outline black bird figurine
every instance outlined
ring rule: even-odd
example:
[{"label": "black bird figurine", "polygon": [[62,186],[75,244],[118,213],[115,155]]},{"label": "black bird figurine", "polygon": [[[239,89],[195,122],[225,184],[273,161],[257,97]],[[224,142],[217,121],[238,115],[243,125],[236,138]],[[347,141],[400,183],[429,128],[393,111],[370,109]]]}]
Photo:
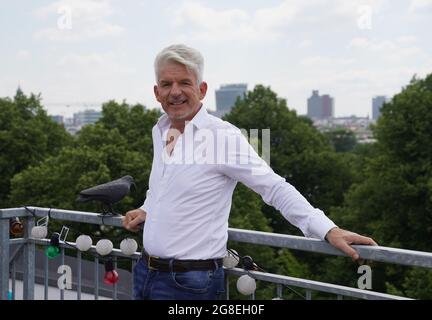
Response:
[{"label": "black bird figurine", "polygon": [[131,186],[133,185],[136,187],[132,176],[127,175],[123,177],[113,181],[92,187],[93,188],[86,189],[80,192],[78,198],[75,200],[78,202],[99,201],[102,205],[102,215],[120,215],[114,211],[112,206],[116,203],[123,199],[130,191]]}]

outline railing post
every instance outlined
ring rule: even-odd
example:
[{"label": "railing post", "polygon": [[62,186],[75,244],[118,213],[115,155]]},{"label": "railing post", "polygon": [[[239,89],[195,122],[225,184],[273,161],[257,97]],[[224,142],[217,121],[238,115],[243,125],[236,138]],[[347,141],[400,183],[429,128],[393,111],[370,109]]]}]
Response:
[{"label": "railing post", "polygon": [[282,295],[283,289],[281,284],[277,284],[276,290],[277,292],[277,298],[282,300],[283,299]]},{"label": "railing post", "polygon": [[94,273],[94,282],[95,280],[94,289],[94,299],[97,300],[99,299],[99,259],[97,255],[94,260],[94,266],[95,264]]},{"label": "railing post", "polygon": [[34,217],[26,217],[24,224],[24,238],[26,239],[26,243],[24,246],[24,259],[23,270],[24,274],[23,281],[23,300],[34,300],[35,273],[35,244],[30,240],[31,231],[35,224]]},{"label": "railing post", "polygon": [[77,300],[81,300],[81,289],[82,291],[81,284],[81,280],[82,282],[81,276],[82,278],[81,270],[82,258],[82,254],[80,250],[77,250]]},{"label": "railing post", "polygon": [[229,300],[230,298],[229,283],[229,276],[226,272],[225,275],[225,284],[226,296],[226,300]]},{"label": "railing post", "polygon": [[0,255],[1,259],[0,266],[0,300],[7,300],[8,296],[9,286],[9,244],[9,219],[0,218]]},{"label": "railing post", "polygon": [[[65,263],[65,250],[63,246],[61,249],[61,261],[60,263],[62,267]],[[64,300],[65,289],[64,291],[64,289],[60,289],[60,300]]]}]

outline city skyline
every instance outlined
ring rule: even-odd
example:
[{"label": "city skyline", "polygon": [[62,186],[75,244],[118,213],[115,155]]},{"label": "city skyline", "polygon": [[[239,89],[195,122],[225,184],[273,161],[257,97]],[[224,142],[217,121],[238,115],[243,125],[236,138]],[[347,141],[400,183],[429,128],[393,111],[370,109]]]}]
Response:
[{"label": "city skyline", "polygon": [[[73,119],[77,113],[80,113],[92,111],[102,111],[102,104],[108,102],[108,100],[103,102],[83,103],[76,102],[68,103],[56,103],[55,105],[61,108],[61,112],[56,112],[55,109],[49,108],[41,101],[49,116],[60,116],[65,119]],[[380,109],[382,106],[383,102],[387,102],[392,99],[385,96],[377,95],[372,97],[372,103],[370,107],[370,114],[362,115],[355,114],[343,115],[334,115],[336,108],[334,104],[334,97],[328,94],[319,96],[323,98],[330,98],[331,102],[331,112],[333,115],[331,118],[358,117],[367,117],[376,120],[380,113]],[[224,88],[232,86],[238,86],[239,84],[223,84],[220,88],[215,90],[216,100],[216,107],[209,109],[212,113],[219,116],[230,111],[232,107],[226,110],[223,114],[218,114],[217,105],[217,92]],[[307,106],[306,114],[298,114],[304,116],[313,117],[313,115],[309,114],[309,101],[315,94],[319,94],[319,90],[312,90],[312,96],[306,98]],[[375,99],[380,99],[380,102],[376,106]],[[160,105],[155,108],[157,108],[164,112]],[[145,104],[138,102],[134,104],[141,104],[148,108]],[[247,84],[240,84],[241,85],[247,87]],[[21,90],[20,85],[16,90]],[[245,93],[249,91],[250,90],[246,90]]]},{"label": "city skyline", "polygon": [[432,45],[429,40],[428,30],[432,28],[432,0],[392,1],[388,0],[370,1],[312,0],[307,2],[272,0],[263,3],[257,0],[221,1],[166,1],[162,3],[147,0],[122,2],[111,0],[42,0],[34,3],[1,2],[0,7],[0,56],[2,63],[0,78],[0,97],[13,96],[19,84],[25,93],[41,93],[48,113],[68,116],[86,108],[93,109],[112,99],[119,101],[125,100],[131,104],[140,103],[150,108],[160,107],[153,96],[154,74],[152,63],[156,54],[167,45],[180,42],[197,48],[203,53],[205,60],[204,79],[209,83],[209,92],[203,103],[210,110],[216,110],[215,90],[222,85],[232,83],[248,83],[249,91],[257,84],[268,86],[282,98],[287,99],[288,107],[303,115],[307,113],[307,99],[315,88],[336,98],[335,116],[372,116],[370,101],[375,96],[382,95],[390,98],[407,85],[414,74],[423,77],[432,70]]}]

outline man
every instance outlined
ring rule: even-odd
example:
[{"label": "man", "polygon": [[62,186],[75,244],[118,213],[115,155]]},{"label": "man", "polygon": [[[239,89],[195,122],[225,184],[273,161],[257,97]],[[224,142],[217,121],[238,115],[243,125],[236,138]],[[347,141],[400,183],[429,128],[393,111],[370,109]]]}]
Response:
[{"label": "man", "polygon": [[258,156],[238,129],[232,125],[208,114],[201,102],[207,93],[207,84],[203,80],[203,58],[197,50],[181,45],[174,45],[164,49],[155,59],[155,71],[157,83],[154,87],[154,93],[166,114],[162,116],[152,130],[154,156],[146,199],[142,207],[128,212],[123,219],[123,225],[128,230],[137,231],[139,225],[145,221],[143,237],[144,246],[143,257],[134,269],[134,299],[220,299],[224,291],[224,276],[222,260],[226,253],[228,222],[233,192],[238,180],[261,195],[264,201],[279,210],[289,222],[300,228],[306,236],[324,239],[356,260],[360,258],[350,244],[377,245],[372,239],[338,228],[321,210],[313,208],[297,190],[278,175]]}]

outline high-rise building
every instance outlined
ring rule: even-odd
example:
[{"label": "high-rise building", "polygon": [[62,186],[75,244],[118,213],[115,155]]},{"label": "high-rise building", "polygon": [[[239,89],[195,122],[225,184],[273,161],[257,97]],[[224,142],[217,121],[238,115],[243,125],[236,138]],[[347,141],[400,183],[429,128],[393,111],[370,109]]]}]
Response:
[{"label": "high-rise building", "polygon": [[381,109],[383,105],[387,100],[387,97],[385,96],[377,96],[372,99],[372,118],[373,120],[377,120],[381,114]]},{"label": "high-rise building", "polygon": [[320,96],[318,90],[312,90],[312,96],[308,98],[307,105],[307,116],[312,119],[321,119],[330,118],[334,117],[334,98],[327,94]]},{"label": "high-rise building", "polygon": [[224,114],[229,112],[234,105],[237,98],[238,97],[242,98],[247,90],[247,84],[228,84],[224,85],[221,85],[220,89],[216,90],[215,95],[216,93],[216,112],[220,117]]},{"label": "high-rise building", "polygon": [[60,115],[50,115],[50,118],[55,122],[59,124],[64,124],[64,117]]},{"label": "high-rise building", "polygon": [[102,112],[90,109],[88,110],[83,111],[76,113],[75,112],[73,116],[74,120],[74,125],[77,126],[81,127],[88,124],[92,124],[96,122],[101,118],[102,114]]}]

